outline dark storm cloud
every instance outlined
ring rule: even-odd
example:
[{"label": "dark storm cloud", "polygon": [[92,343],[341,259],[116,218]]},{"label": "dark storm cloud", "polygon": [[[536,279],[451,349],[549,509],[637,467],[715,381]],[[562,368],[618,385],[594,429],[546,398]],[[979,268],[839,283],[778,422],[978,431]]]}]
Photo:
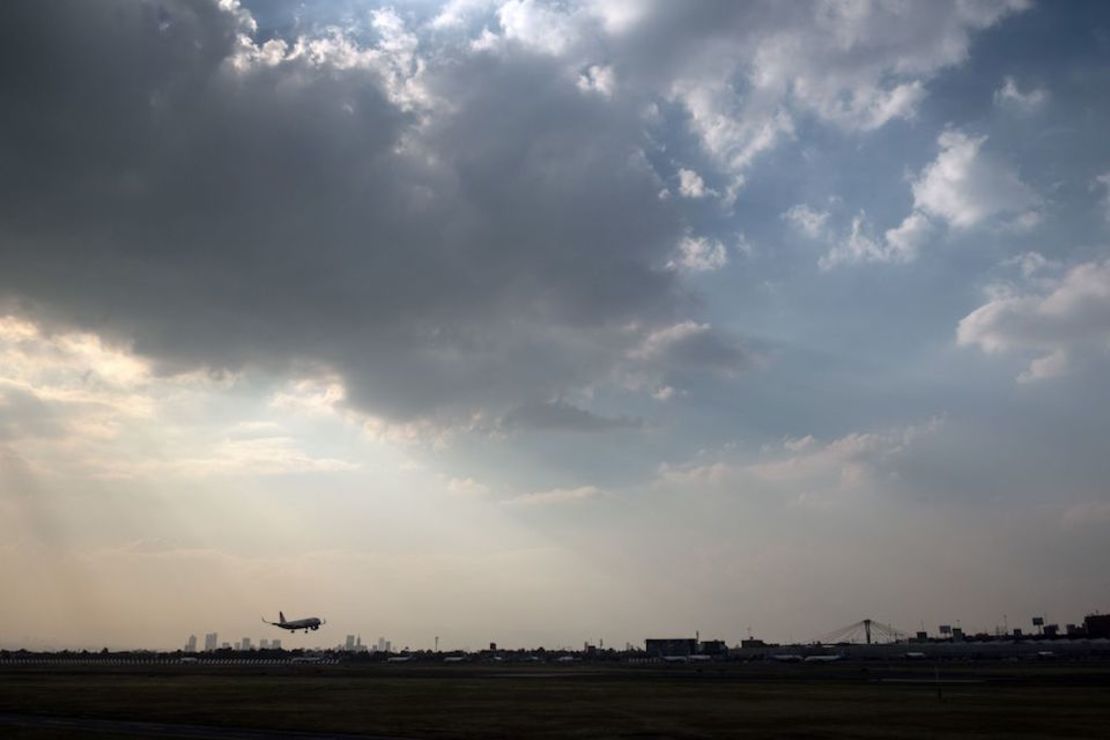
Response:
[{"label": "dark storm cloud", "polygon": [[[272,63],[242,61],[245,20],[208,2],[3,3],[0,13],[0,298],[43,320],[94,330],[129,342],[168,371],[197,367],[327,368],[343,374],[352,404],[393,417],[450,414],[482,406],[504,407],[590,381],[620,359],[613,339],[629,321],[652,327],[674,320],[680,301],[676,275],[661,267],[683,230],[677,215],[657,195],[660,183],[640,152],[636,111],[583,92],[554,64],[538,55],[461,53],[431,61],[417,81],[414,61],[337,47]],[[396,86],[417,83],[430,101],[411,102]]]}]

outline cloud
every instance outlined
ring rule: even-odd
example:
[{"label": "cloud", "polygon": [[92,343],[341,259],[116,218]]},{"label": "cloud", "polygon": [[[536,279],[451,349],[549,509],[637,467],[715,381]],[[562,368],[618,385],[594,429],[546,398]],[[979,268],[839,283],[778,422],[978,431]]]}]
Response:
[{"label": "cloud", "polygon": [[[360,464],[310,452],[275,419],[253,418],[222,427],[223,411],[218,400],[236,380],[199,373],[158,376],[144,359],[86,332],[48,332],[33,322],[10,316],[0,318],[0,440],[8,445],[40,473],[49,477],[72,476],[78,479],[197,478],[217,475],[264,476],[356,470]],[[292,390],[275,392],[267,410],[317,414],[325,409],[332,413],[341,387],[298,380]],[[213,422],[198,421],[198,414],[211,417]],[[243,401],[227,400],[229,406]]]},{"label": "cloud", "polygon": [[578,78],[577,84],[580,90],[596,92],[606,97],[612,97],[616,89],[616,83],[612,67],[592,65]]},{"label": "cloud", "polygon": [[469,18],[484,11],[495,5],[495,0],[449,0],[444,3],[428,25],[437,30],[459,28],[465,25]]},{"label": "cloud", "polygon": [[686,321],[649,332],[629,354],[630,359],[641,362],[645,362],[651,366],[675,369],[679,368],[705,370],[728,374],[733,374],[747,366],[750,358],[737,340],[714,331],[710,325],[691,321]]},{"label": "cloud", "polygon": [[1043,88],[1033,88],[1025,92],[1019,89],[1013,77],[1007,76],[1004,80],[1003,86],[994,92],[994,103],[999,106],[1012,109],[1024,114],[1030,114],[1042,108],[1048,101],[1050,97],[1049,92]]},{"label": "cloud", "polygon": [[860,213],[852,219],[850,232],[835,244],[818,262],[821,269],[828,270],[842,264],[877,263],[902,263],[912,261],[916,256],[918,247],[923,241],[928,232],[928,221],[918,214],[914,214],[899,227],[887,231],[884,239],[878,239],[870,234],[864,214]]},{"label": "cloud", "polygon": [[642,424],[641,420],[624,417],[605,417],[559,400],[549,402],[526,404],[514,408],[501,419],[501,426],[508,429],[595,432],[616,429],[638,428]]},{"label": "cloud", "polygon": [[461,478],[453,477],[446,480],[446,491],[452,495],[471,498],[483,498],[489,496],[491,492],[490,487],[471,477]]},{"label": "cloud", "polygon": [[1095,178],[1091,185],[1091,190],[1102,190],[1103,194],[1100,203],[1103,213],[1103,217],[1110,224],[1110,171]]},{"label": "cloud", "polygon": [[937,159],[926,167],[913,182],[914,205],[916,210],[943,220],[956,229],[967,229],[1004,216],[1022,219],[1029,225],[1029,214],[1037,211],[1042,205],[1040,199],[1005,162],[981,150],[988,137],[973,137],[956,130],[947,130],[938,137],[939,153]]},{"label": "cloud", "polygon": [[875,262],[902,263],[914,261],[921,249],[935,233],[938,221],[958,231],[990,224],[1002,231],[1021,233],[1030,231],[1040,223],[1043,202],[1006,162],[981,150],[988,137],[974,137],[950,128],[938,136],[939,155],[912,180],[914,207],[898,226],[886,230],[881,239],[869,234],[862,214],[853,219],[850,232],[820,260],[821,268],[826,269],[842,264]]},{"label": "cloud", "polygon": [[582,12],[577,9],[561,12],[535,0],[508,0],[497,9],[497,17],[506,39],[516,41],[529,48],[553,55],[557,55],[567,50],[577,39],[579,32],[576,26],[581,22]]},{"label": "cloud", "polygon": [[[344,393],[337,405],[360,412],[383,428],[467,426],[477,414],[496,419],[532,399],[560,397],[629,374],[629,324],[646,336],[691,321],[690,274],[723,268],[729,250],[713,235],[695,236],[676,202],[657,197],[665,182],[653,164],[665,145],[654,139],[662,120],[683,128],[708,155],[707,170],[679,172],[679,192],[694,198],[716,194],[704,181],[721,179],[721,200],[733,202],[757,158],[795,135],[798,120],[864,132],[914,115],[930,78],[965,59],[974,33],[1025,7],[1020,1],[940,6],[650,3],[635,5],[452,2],[426,16],[380,9],[343,25],[291,25],[281,34],[263,30],[238,3],[109,0],[109,6],[10,3],[0,37],[5,62],[0,87],[9,114],[0,123],[0,240],[5,260],[0,295],[51,327],[76,328],[128,349],[154,373],[259,371],[282,377],[333,377]],[[846,240],[843,253],[900,260],[909,237],[874,250],[862,224]],[[659,356],[659,367],[637,367],[654,392],[694,365]],[[697,341],[732,361],[740,358],[737,341],[711,331]]]},{"label": "cloud", "polygon": [[690,169],[682,168],[679,171],[680,184],[679,187],[679,194],[683,197],[696,199],[716,194],[716,192],[706,186],[704,181],[698,173]]},{"label": "cloud", "polygon": [[[690,111],[692,127],[707,149],[725,169],[740,174],[762,153],[794,134],[796,115],[809,115],[848,130],[874,130],[893,120],[913,117],[925,94],[925,82],[940,70],[965,60],[972,32],[992,25],[1008,14],[1028,7],[1026,2],[998,2],[971,7],[966,4],[933,5],[928,9],[908,4],[751,4],[710,7],[691,5],[661,15],[677,30],[697,20],[702,30],[697,41],[681,47],[683,79],[675,88],[675,96]],[[685,41],[678,30],[678,43]]]},{"label": "cloud", "polygon": [[703,272],[716,270],[725,266],[728,261],[728,254],[724,245],[718,240],[702,237],[686,236],[679,242],[677,253],[668,263],[668,268],[690,272]]},{"label": "cloud", "polygon": [[819,211],[806,204],[796,204],[782,214],[783,218],[789,222],[795,229],[811,239],[817,239],[823,236],[827,227],[828,220],[831,214],[826,211]]},{"label": "cloud", "polygon": [[1100,356],[1110,350],[1110,261],[1077,264],[1059,278],[1042,280],[1025,290],[999,288],[989,301],[960,320],[957,329],[957,343],[962,346],[975,346],[988,353],[1033,353],[1037,355],[1017,380],[1025,382],[1065,375],[1076,356],[1092,352]]},{"label": "cloud", "polygon": [[[521,47],[533,32],[556,38],[526,14],[544,11],[529,2],[503,6],[503,19],[519,42],[489,52],[446,44],[432,55],[397,13],[377,11],[362,35],[341,30],[263,42],[235,6],[167,1],[154,4],[75,5],[62,14],[41,3],[13,3],[0,33],[6,68],[34,72],[0,76],[9,115],[0,124],[0,220],[5,268],[0,275],[0,299],[17,302],[49,326],[72,327],[127,347],[157,375],[202,369],[237,372],[247,368],[296,377],[305,365],[341,380],[345,405],[393,422],[469,419],[479,409],[496,415],[531,398],[555,395],[606,378],[624,358],[617,338],[628,321],[664,327],[681,318],[679,271],[663,269],[685,229],[673,207],[655,197],[662,184],[641,150],[639,108],[582,93],[559,61]],[[721,252],[711,248],[682,257],[691,270],[720,265]],[[600,66],[590,79],[605,87]]]},{"label": "cloud", "polygon": [[809,436],[797,440],[789,438],[782,443],[785,454],[745,466],[745,472],[760,480],[780,486],[798,487],[803,497],[821,491],[853,489],[871,483],[894,472],[893,463],[920,436],[935,431],[940,422],[934,420],[923,426],[912,426],[879,432],[852,433],[822,444]]},{"label": "cloud", "polygon": [[244,477],[351,472],[361,468],[358,462],[314,455],[303,449],[296,439],[288,436],[256,436],[245,438],[227,438],[219,441],[199,456],[192,456],[187,453],[163,459],[152,456],[133,460],[103,460],[98,466],[96,477],[110,479],[151,478],[203,478],[217,476],[239,476]]},{"label": "cloud", "polygon": [[63,427],[51,405],[39,398],[32,390],[4,379],[0,377],[0,444],[6,440],[42,437],[55,437],[63,434]]},{"label": "cloud", "polygon": [[921,213],[915,211],[905,218],[899,226],[886,231],[884,236],[888,254],[892,255],[895,261],[909,261],[915,258],[918,252],[934,231],[932,222]]},{"label": "cloud", "polygon": [[883,495],[885,486],[898,480],[910,449],[937,432],[944,423],[939,419],[931,419],[925,423],[869,432],[853,432],[831,440],[821,440],[811,435],[785,439],[779,444],[766,447],[759,459],[752,461],[725,459],[706,461],[700,460],[684,465],[663,465],[654,484],[667,488],[733,491],[759,495],[778,495],[786,503],[825,505],[848,500],[863,495]]},{"label": "cloud", "polygon": [[926,8],[908,4],[868,3],[851,4],[758,2],[741,4],[588,2],[548,5],[528,0],[511,0],[502,5],[482,32],[482,48],[501,49],[509,42],[562,60],[569,69],[580,70],[603,62],[619,75],[623,89],[648,101],[662,97],[686,110],[689,129],[731,183],[725,201],[732,201],[744,180],[744,173],[764,153],[795,135],[797,117],[810,117],[849,131],[871,131],[895,120],[912,118],[926,95],[926,83],[941,70],[965,61],[973,34],[1030,5],[1024,0],[973,3],[935,3]]},{"label": "cloud", "polygon": [[604,495],[602,490],[593,486],[583,486],[575,488],[559,488],[525,494],[505,501],[506,505],[528,507],[562,505],[592,500]]}]

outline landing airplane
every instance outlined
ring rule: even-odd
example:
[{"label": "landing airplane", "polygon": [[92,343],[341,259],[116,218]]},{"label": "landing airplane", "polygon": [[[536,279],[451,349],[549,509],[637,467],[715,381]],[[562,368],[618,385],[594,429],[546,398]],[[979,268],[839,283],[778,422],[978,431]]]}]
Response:
[{"label": "landing airplane", "polygon": [[263,617],[262,622],[293,632],[303,629],[306,633],[310,630],[318,630],[321,625],[326,624],[326,620],[317,617],[313,617],[286,621],[283,613],[279,611],[279,622],[269,622]]}]

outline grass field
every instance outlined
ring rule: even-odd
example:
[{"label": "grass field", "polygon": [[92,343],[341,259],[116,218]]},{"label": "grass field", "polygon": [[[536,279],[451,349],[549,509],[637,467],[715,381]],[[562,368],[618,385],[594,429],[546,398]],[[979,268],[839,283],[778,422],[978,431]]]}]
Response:
[{"label": "grass field", "polygon": [[[0,712],[149,721],[261,729],[359,733],[416,738],[709,737],[756,736],[815,737],[1105,737],[1110,729],[1110,664],[972,664],[943,667],[942,700],[938,700],[933,667],[842,664],[831,666],[726,665],[703,667],[553,667],[403,666],[220,668],[189,666],[143,669],[11,669],[0,671]],[[13,737],[62,736],[26,728]]]}]

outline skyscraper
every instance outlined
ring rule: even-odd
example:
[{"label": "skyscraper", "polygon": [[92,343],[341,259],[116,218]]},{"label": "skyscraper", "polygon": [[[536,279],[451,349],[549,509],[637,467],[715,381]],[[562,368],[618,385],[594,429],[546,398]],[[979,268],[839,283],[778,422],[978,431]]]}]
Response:
[{"label": "skyscraper", "polygon": [[281,649],[281,639],[272,639],[270,645],[271,649],[277,650]]},{"label": "skyscraper", "polygon": [[184,648],[184,651],[191,653],[196,652],[197,646],[197,638],[195,634],[194,635],[190,635]]},{"label": "skyscraper", "polygon": [[206,633],[205,638],[205,651],[213,651],[217,649],[218,645],[218,636],[216,632],[211,633]]},{"label": "skyscraper", "polygon": [[251,639],[248,637],[243,637],[241,641],[241,650],[251,650],[252,646]]}]

